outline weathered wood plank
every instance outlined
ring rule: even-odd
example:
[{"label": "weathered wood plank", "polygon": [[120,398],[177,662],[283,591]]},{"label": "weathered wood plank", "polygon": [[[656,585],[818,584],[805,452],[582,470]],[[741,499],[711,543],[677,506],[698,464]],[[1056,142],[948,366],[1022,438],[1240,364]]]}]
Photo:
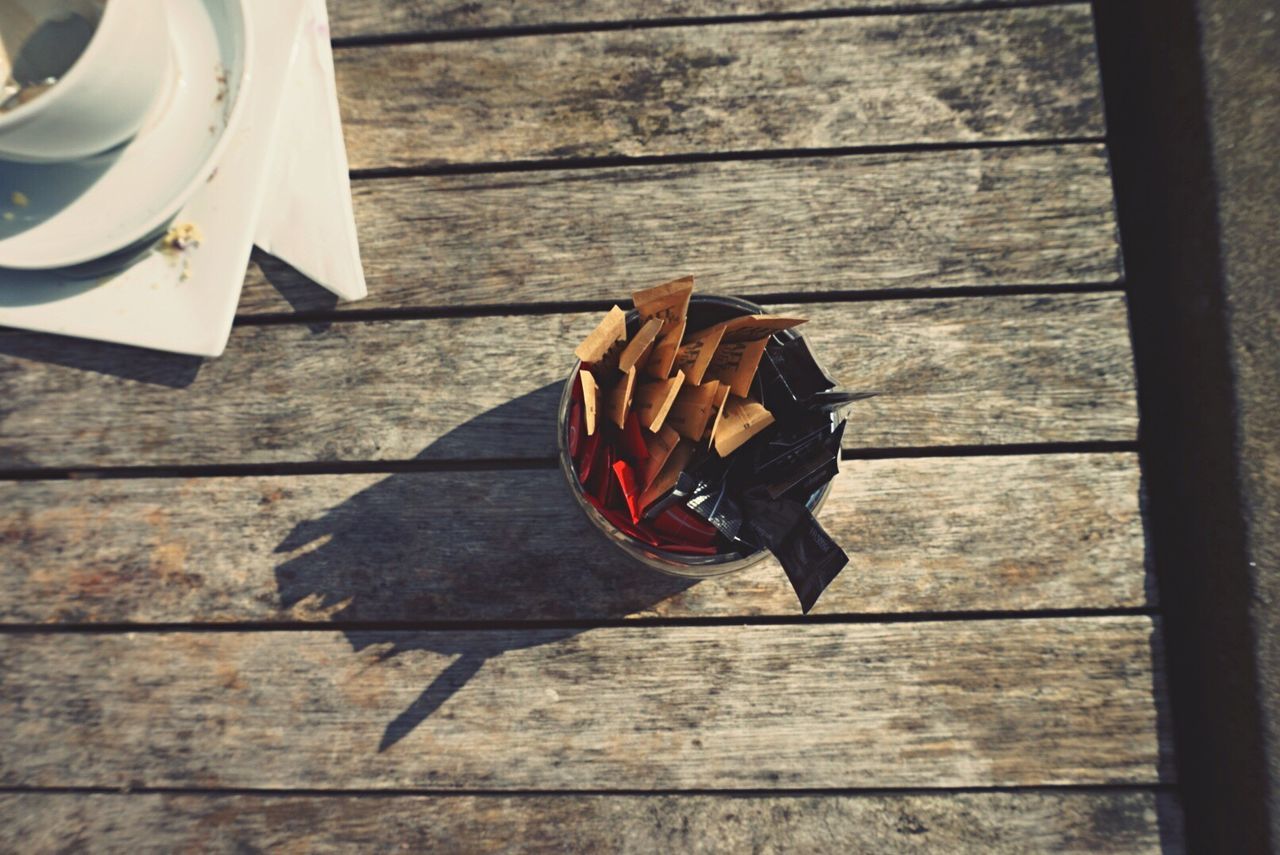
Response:
[{"label": "weathered wood plank", "polygon": [[[672,270],[697,276],[704,291],[744,295],[1120,281],[1121,266],[1106,153],[1100,145],[1070,146],[709,163],[364,181],[354,183],[355,208],[370,296],[354,309],[456,306],[467,304],[617,299],[619,281],[662,281]],[[269,258],[264,269],[252,266],[239,311],[246,314],[332,307],[333,296]]]},{"label": "weathered wood plank", "polygon": [[410,796],[348,797],[67,794],[0,794],[0,848],[35,854],[75,851],[188,852],[317,851],[520,852],[757,852],[807,851],[879,852],[1092,853],[1183,853],[1181,814],[1175,796],[1144,790],[1099,792],[956,793],[947,795],[675,796]]},{"label": "weathered wood plank", "polygon": [[[316,331],[296,324],[235,329],[224,357],[208,362],[27,333],[0,333],[0,460],[8,467],[274,462],[285,461],[549,457],[555,454],[554,420],[561,383],[571,367],[571,349],[598,321],[596,313],[338,323]],[[1135,436],[1137,413],[1124,297],[1118,293],[868,302],[777,307],[809,318],[805,334],[834,375],[850,387],[881,390],[882,395],[853,407],[846,436],[847,448],[1089,440],[1129,440]]]},{"label": "weathered wood plank", "polygon": [[[772,559],[743,573],[695,584],[634,566],[594,533],[556,470],[248,478],[157,479],[11,483],[0,487],[0,622],[416,621],[580,619],[797,614],[797,603],[779,566]],[[820,516],[853,559],[823,596],[818,613],[871,613],[1127,607],[1148,605],[1135,455],[1121,454],[847,461]]]},{"label": "weathered wood plank", "polygon": [[[459,30],[691,18],[722,17],[851,10],[865,11],[919,8],[942,9],[972,4],[972,0],[688,0],[651,0],[642,4],[603,0],[563,0],[554,4],[535,0],[511,0],[501,3],[479,3],[466,0],[328,0],[332,32],[336,38],[411,33],[439,33]],[[985,0],[990,5],[1015,4],[1023,0]]]},{"label": "weathered wood plank", "polygon": [[1153,623],[1146,617],[893,624],[643,627],[453,632],[231,632],[14,635],[0,636],[0,659],[6,663],[5,690],[0,696],[0,784],[23,786],[135,786],[313,788],[622,789],[1014,786],[1105,783],[1144,784],[1159,781],[1161,752],[1153,678]]},{"label": "weathered wood plank", "polygon": [[343,50],[335,54],[340,106],[351,167],[355,169],[588,157],[674,155],[687,153],[1097,136],[1103,133],[1102,108],[1090,10],[1084,4],[969,13],[810,20],[529,36],[520,38],[382,45]]}]

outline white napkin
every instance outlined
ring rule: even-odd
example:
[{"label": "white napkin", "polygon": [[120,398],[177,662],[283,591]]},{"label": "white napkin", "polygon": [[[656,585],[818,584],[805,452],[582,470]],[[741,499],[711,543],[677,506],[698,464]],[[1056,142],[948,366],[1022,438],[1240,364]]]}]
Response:
[{"label": "white napkin", "polygon": [[358,300],[368,294],[360,260],[351,198],[348,161],[341,129],[334,68],[325,0],[307,0],[304,18],[284,90],[283,117],[274,142],[266,200],[253,237],[259,248],[281,259],[344,300]]},{"label": "white napkin", "polygon": [[177,215],[175,222],[192,222],[204,233],[200,246],[187,252],[181,264],[158,252],[147,252],[123,270],[97,279],[55,271],[0,271],[0,325],[56,333],[201,356],[219,356],[226,345],[254,241],[346,301],[366,296],[353,218],[346,156],[341,131],[325,0],[272,0],[243,4],[254,28],[253,69],[242,119],[212,178]]}]

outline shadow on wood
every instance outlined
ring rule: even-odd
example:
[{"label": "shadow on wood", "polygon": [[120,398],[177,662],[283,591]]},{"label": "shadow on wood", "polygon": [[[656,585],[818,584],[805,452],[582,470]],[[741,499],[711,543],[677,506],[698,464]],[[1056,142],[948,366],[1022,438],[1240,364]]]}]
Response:
[{"label": "shadow on wood", "polygon": [[[412,650],[427,650],[457,657],[385,731],[380,751],[395,744],[440,707],[488,661],[514,647],[554,642],[582,631],[581,627],[554,627],[541,632],[403,633],[424,623],[474,629],[478,619],[523,622],[546,618],[574,620],[620,617],[646,610],[693,585],[693,581],[664,576],[634,563],[592,530],[551,460],[535,464],[542,471],[480,480],[413,473],[395,474],[349,498],[320,517],[297,525],[274,551],[293,555],[275,568],[276,583],[282,607],[291,608],[304,603],[327,614],[332,622],[352,626],[345,634],[355,652],[386,644],[381,660]],[[455,455],[485,444],[494,431],[509,430],[514,415],[546,410],[545,423],[553,423],[561,385],[555,382],[499,406],[456,428],[422,451],[417,459]],[[535,511],[514,518],[503,501],[507,490],[532,484],[547,492]]]},{"label": "shadow on wood", "polygon": [[[265,279],[275,288],[295,312],[301,313],[330,311],[338,304],[337,296],[322,287],[287,263],[254,246],[250,260],[251,266],[257,266]],[[327,321],[308,325],[313,332],[329,328]]]},{"label": "shadow on wood", "polygon": [[[202,357],[156,351],[129,346],[42,333],[13,331],[0,333],[0,354],[113,376],[129,380],[179,389],[193,384],[204,361]],[[0,374],[5,370],[22,371],[21,364],[7,361]]]}]

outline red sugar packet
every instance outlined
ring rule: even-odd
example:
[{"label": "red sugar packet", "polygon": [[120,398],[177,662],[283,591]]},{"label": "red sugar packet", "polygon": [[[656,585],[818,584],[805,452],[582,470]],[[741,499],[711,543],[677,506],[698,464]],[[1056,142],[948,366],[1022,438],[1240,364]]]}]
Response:
[{"label": "red sugar packet", "polygon": [[680,505],[672,505],[657,516],[649,523],[656,532],[677,543],[700,546],[714,546],[717,534],[717,530],[704,520]]},{"label": "red sugar packet", "polygon": [[633,471],[628,463],[624,460],[618,460],[613,465],[613,470],[616,476],[617,482],[632,518],[632,522],[638,524],[640,520],[640,510],[638,504],[637,488]]},{"label": "red sugar packet", "polygon": [[622,449],[624,458],[632,464],[639,465],[648,459],[649,451],[645,436],[636,413],[631,411],[627,416],[621,438]]},{"label": "red sugar packet", "polygon": [[578,455],[574,460],[580,484],[586,485],[597,465],[601,450],[602,432],[597,432],[579,443]]}]

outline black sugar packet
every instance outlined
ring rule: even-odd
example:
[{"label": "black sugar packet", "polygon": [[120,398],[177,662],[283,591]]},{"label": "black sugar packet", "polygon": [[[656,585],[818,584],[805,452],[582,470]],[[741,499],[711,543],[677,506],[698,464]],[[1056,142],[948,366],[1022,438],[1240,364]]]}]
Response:
[{"label": "black sugar packet", "polygon": [[848,557],[823,529],[806,506],[809,499],[837,473],[845,420],[834,420],[839,408],[875,393],[833,391],[836,384],[818,365],[802,336],[771,337],[759,366],[755,391],[776,422],[725,459],[705,450],[696,455],[671,491],[651,507],[646,516],[659,513],[677,501],[718,529],[721,551],[745,556],[767,548],[778,558],[799,599],[804,612],[808,614],[823,591],[848,562]]},{"label": "black sugar packet", "polygon": [[762,542],[779,560],[800,601],[804,614],[810,611],[823,591],[849,561],[846,554],[825,531],[802,502],[789,499],[773,499],[765,492],[755,487],[743,501],[751,520],[751,526]]}]

